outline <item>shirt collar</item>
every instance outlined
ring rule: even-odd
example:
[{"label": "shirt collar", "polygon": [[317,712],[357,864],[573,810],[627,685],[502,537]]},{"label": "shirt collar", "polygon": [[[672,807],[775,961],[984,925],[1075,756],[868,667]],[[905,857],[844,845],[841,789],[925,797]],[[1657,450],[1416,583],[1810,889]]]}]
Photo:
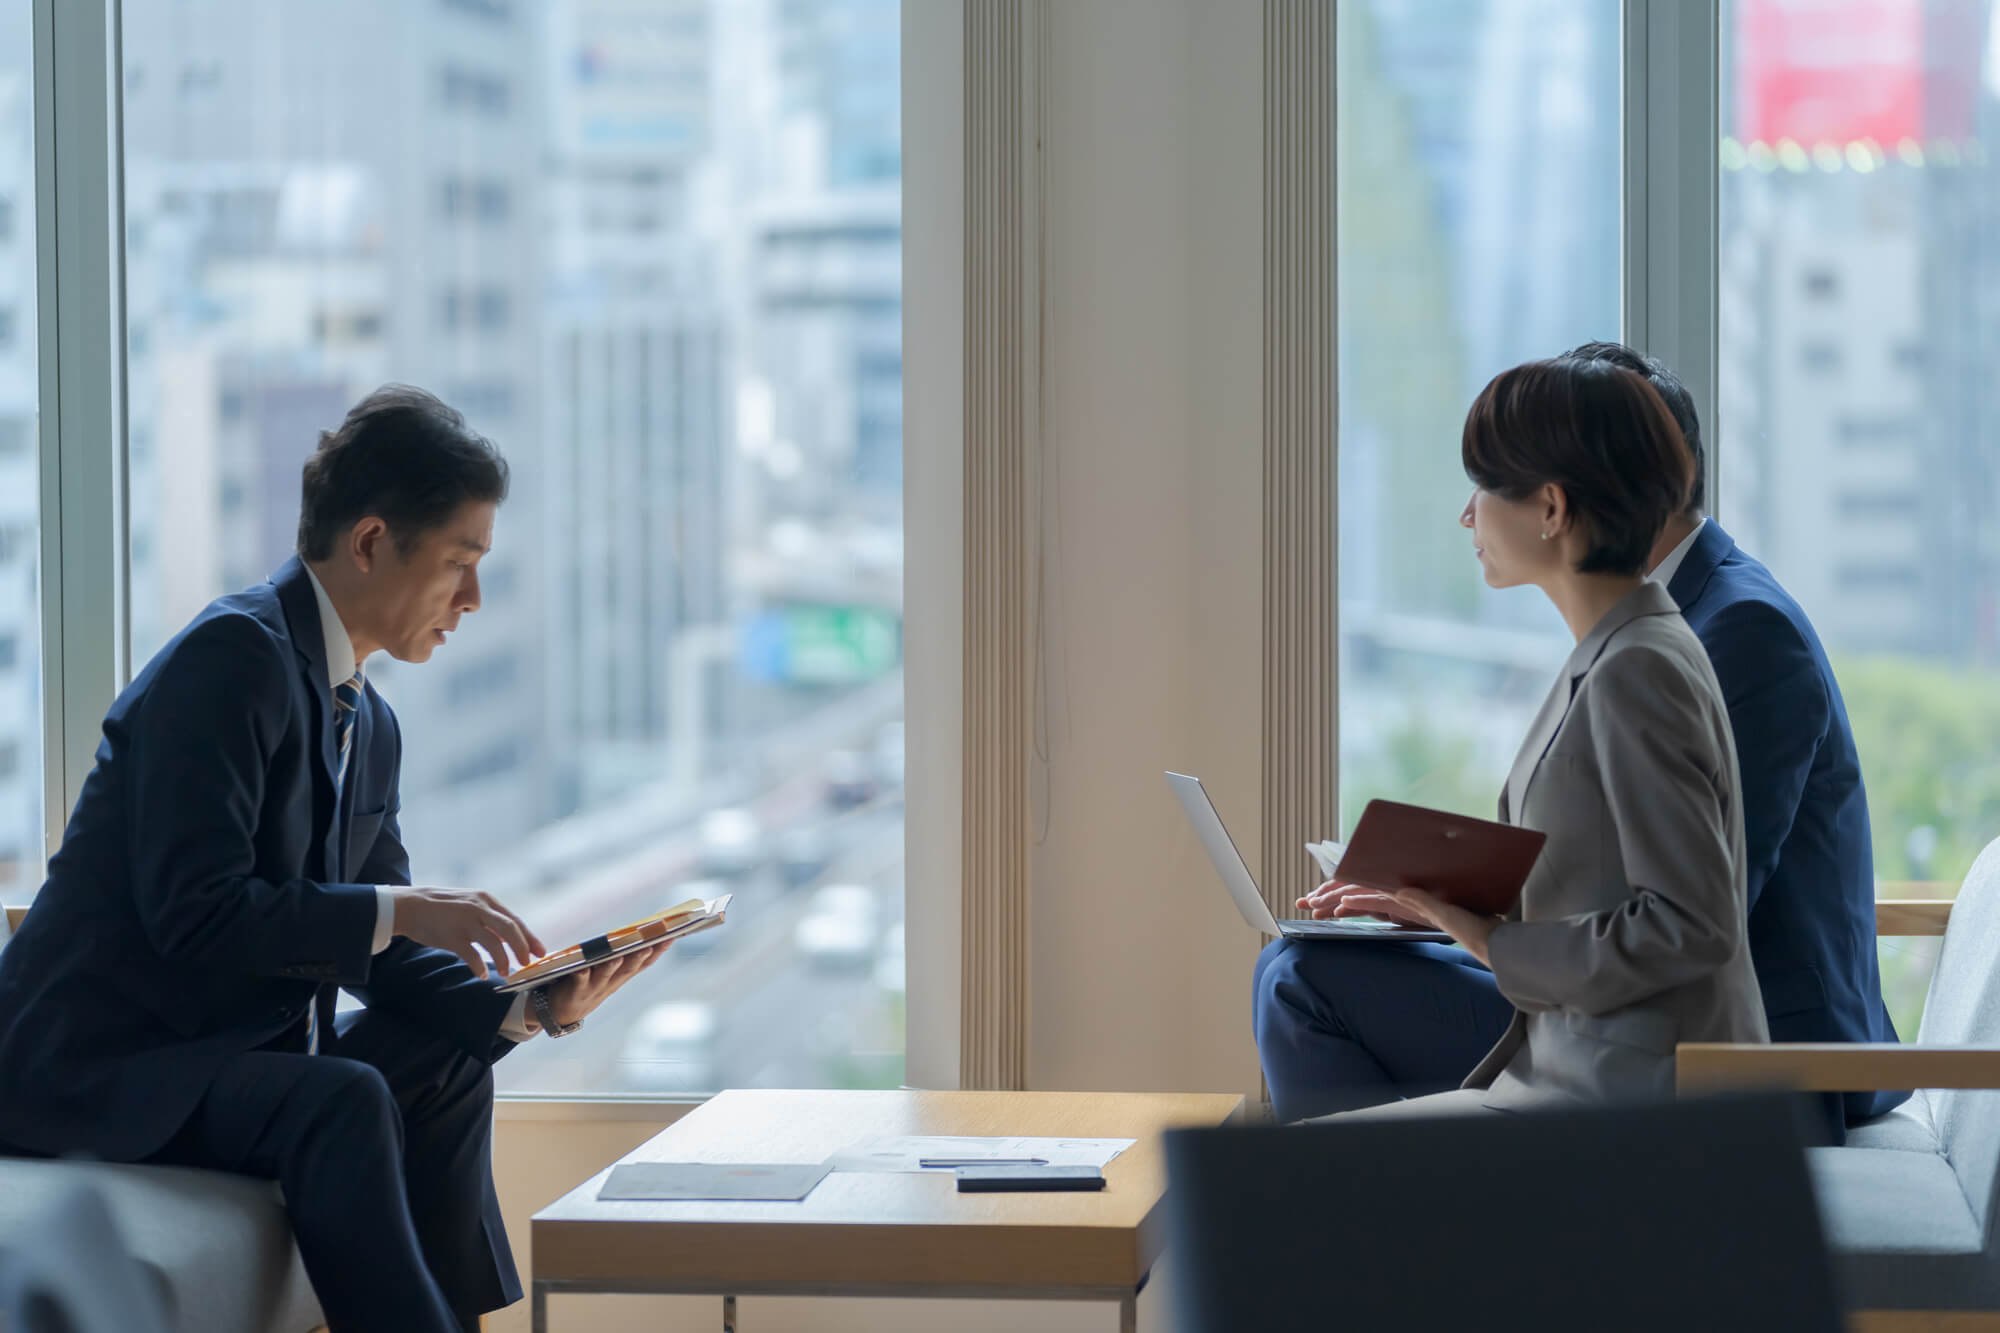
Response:
[{"label": "shirt collar", "polygon": [[1663,585],[1670,585],[1692,547],[1710,521],[1705,515],[1689,534],[1649,573],[1648,578]]},{"label": "shirt collar", "polygon": [[361,664],[357,661],[351,638],[325,589],[309,565],[304,565],[316,599],[325,647],[326,661],[330,687],[335,687],[362,674]]}]

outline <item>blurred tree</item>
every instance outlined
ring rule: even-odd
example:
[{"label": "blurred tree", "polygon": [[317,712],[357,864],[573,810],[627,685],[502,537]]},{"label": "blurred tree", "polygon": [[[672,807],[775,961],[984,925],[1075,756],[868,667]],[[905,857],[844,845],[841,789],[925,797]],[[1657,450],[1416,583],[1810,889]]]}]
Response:
[{"label": "blurred tree", "polygon": [[1860,755],[1871,817],[1876,875],[1879,879],[1959,881],[1987,843],[2000,835],[2000,676],[1987,671],[1948,668],[1905,658],[1847,658],[1835,665]]},{"label": "blurred tree", "polygon": [[1380,750],[1346,757],[1353,770],[1342,781],[1342,829],[1350,831],[1368,800],[1382,798],[1489,818],[1495,815],[1500,779],[1479,771],[1472,742],[1440,731],[1420,717],[1411,716],[1392,729]]}]

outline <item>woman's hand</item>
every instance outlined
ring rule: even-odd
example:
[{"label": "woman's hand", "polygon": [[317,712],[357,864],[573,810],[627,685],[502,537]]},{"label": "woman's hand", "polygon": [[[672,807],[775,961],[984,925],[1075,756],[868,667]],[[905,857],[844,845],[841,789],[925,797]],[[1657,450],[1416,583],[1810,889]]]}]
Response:
[{"label": "woman's hand", "polygon": [[1427,891],[1415,888],[1377,890],[1355,885],[1338,885],[1329,883],[1299,901],[1300,907],[1311,907],[1315,918],[1366,915],[1443,931],[1484,964],[1490,966],[1489,940],[1501,918],[1478,914],[1446,902]]},{"label": "woman's hand", "polygon": [[1311,893],[1295,901],[1298,907],[1309,911],[1313,919],[1331,919],[1359,916],[1378,916],[1398,924],[1431,928],[1431,922],[1392,907],[1378,906],[1364,908],[1352,905],[1360,898],[1381,899],[1376,891],[1357,885],[1330,880],[1322,884]]},{"label": "woman's hand", "polygon": [[[558,1022],[565,1025],[581,1021],[620,988],[654,963],[670,946],[671,941],[621,955],[559,979],[547,986],[551,1011]],[[528,1026],[539,1032],[533,1008],[529,1005],[525,1016]]]}]

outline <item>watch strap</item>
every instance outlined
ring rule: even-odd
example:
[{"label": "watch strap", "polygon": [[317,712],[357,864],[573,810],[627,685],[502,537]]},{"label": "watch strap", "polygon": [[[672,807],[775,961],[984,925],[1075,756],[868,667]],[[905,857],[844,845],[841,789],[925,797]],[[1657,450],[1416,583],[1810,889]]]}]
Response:
[{"label": "watch strap", "polygon": [[530,992],[530,1003],[543,1032],[553,1038],[569,1035],[581,1027],[581,1022],[562,1024],[556,1020],[545,987],[535,987]]}]

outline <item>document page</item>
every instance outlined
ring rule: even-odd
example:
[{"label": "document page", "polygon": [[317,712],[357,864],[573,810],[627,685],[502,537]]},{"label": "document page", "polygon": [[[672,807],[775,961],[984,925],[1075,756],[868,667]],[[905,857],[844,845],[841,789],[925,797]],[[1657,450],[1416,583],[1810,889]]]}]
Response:
[{"label": "document page", "polygon": [[1132,1139],[1070,1139],[1019,1137],[888,1136],[861,1141],[827,1159],[827,1165],[837,1171],[872,1172],[914,1172],[952,1169],[959,1165],[983,1165],[1010,1162],[1055,1165],[1093,1166],[1102,1168],[1137,1141]]},{"label": "document page", "polygon": [[1323,877],[1330,878],[1334,876],[1337,867],[1345,851],[1345,844],[1335,841],[1329,840],[1320,842],[1309,842],[1304,846],[1317,865]]}]

